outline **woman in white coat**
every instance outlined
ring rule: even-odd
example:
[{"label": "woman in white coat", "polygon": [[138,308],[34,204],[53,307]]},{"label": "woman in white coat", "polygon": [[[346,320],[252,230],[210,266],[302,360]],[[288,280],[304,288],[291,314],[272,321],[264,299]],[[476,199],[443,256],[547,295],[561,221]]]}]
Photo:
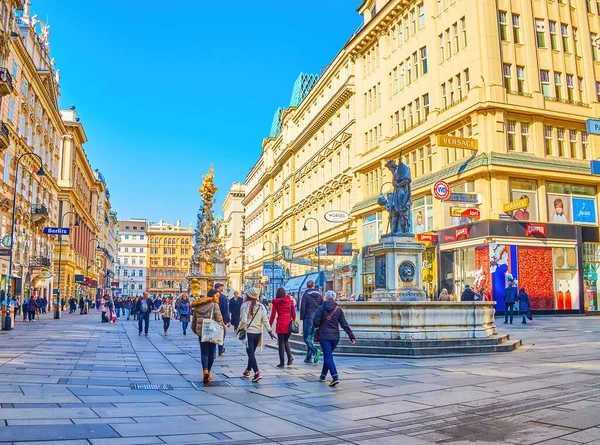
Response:
[{"label": "woman in white coat", "polygon": [[252,369],[254,372],[253,382],[259,381],[262,377],[258,367],[255,355],[257,347],[261,344],[262,338],[263,327],[266,327],[271,338],[275,338],[271,330],[267,311],[264,306],[258,302],[260,290],[254,288],[247,290],[245,299],[240,311],[240,323],[238,329],[238,333],[245,329],[246,335],[244,340],[246,347],[246,351],[248,355],[248,363],[246,369],[243,374],[244,377],[249,377]]}]

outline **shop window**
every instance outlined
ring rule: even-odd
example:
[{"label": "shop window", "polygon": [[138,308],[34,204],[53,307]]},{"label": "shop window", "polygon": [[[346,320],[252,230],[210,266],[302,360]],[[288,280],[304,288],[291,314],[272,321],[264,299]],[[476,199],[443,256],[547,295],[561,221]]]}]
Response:
[{"label": "shop window", "polygon": [[517,136],[516,129],[516,121],[512,120],[508,120],[510,121],[507,121],[507,135],[508,151],[514,151],[516,148],[516,140]]},{"label": "shop window", "polygon": [[547,191],[548,213],[548,221],[554,223],[569,224],[567,223],[597,225],[595,193],[596,195],[596,187],[553,183],[546,184]]},{"label": "shop window", "polygon": [[428,195],[424,197],[416,199],[413,202],[411,224],[412,222],[411,232],[417,234],[432,231],[433,229],[433,211],[432,196]]},{"label": "shop window", "polygon": [[553,259],[556,292],[555,305],[556,310],[571,310],[579,308],[579,303],[577,259],[576,247],[560,247],[553,249]]},{"label": "shop window", "polygon": [[383,225],[382,212],[378,212],[367,216],[363,218],[363,245],[368,246],[373,245],[379,243],[381,237],[383,233]]},{"label": "shop window", "polygon": [[510,191],[510,196],[511,202],[518,201],[524,199],[528,199],[528,206],[516,210],[512,212],[512,217],[518,220],[527,221],[538,221],[537,185],[536,181],[516,179],[511,179],[509,183]]}]

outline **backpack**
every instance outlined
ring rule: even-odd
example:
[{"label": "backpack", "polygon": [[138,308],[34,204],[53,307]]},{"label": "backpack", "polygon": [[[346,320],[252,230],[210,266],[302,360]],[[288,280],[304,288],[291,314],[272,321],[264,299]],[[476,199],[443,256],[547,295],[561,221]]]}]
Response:
[{"label": "backpack", "polygon": [[145,314],[146,313],[148,312],[149,308],[148,304],[146,300],[147,299],[142,299],[141,306],[141,312]]}]

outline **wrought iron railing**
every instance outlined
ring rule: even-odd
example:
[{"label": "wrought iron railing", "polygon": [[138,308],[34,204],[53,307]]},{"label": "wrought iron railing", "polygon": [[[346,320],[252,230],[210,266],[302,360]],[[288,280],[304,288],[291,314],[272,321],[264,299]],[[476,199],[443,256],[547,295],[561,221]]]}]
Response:
[{"label": "wrought iron railing", "polygon": [[48,217],[48,210],[46,206],[42,204],[33,204],[32,207],[31,213],[34,215],[42,215],[46,217]]},{"label": "wrought iron railing", "polygon": [[13,79],[11,74],[8,69],[4,67],[0,67],[0,82],[6,82],[11,90],[13,89]]},{"label": "wrought iron railing", "polygon": [[35,257],[30,259],[29,263],[29,267],[50,267],[52,264],[52,260],[51,262],[50,258],[44,257]]}]

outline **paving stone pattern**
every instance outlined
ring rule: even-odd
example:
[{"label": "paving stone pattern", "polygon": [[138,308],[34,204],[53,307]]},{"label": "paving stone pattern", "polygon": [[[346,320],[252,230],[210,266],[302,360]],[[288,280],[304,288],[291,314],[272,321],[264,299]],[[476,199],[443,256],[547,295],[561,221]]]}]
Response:
[{"label": "paving stone pattern", "polygon": [[[229,386],[192,386],[203,378],[196,335],[182,336],[179,323],[173,321],[169,337],[162,336],[162,322],[151,320],[150,337],[138,336],[137,322],[121,320],[115,325],[101,324],[99,312],[84,316],[64,314],[63,320],[52,320],[50,313],[34,324],[18,321],[15,331],[0,333],[0,444],[118,445],[155,444],[333,444],[379,445],[474,444],[538,444],[555,445],[600,444],[600,317],[537,317],[532,324],[499,325],[499,331],[524,340],[523,346],[513,353],[430,359],[337,358],[342,383],[335,389],[317,381],[321,365],[305,364],[298,355],[292,367],[276,369],[277,353],[267,348],[257,357],[265,378],[256,384],[240,376],[247,361],[241,343],[228,334],[226,354],[216,360],[213,370],[215,382],[227,382]],[[135,390],[135,385],[171,385],[165,390]]]}]

